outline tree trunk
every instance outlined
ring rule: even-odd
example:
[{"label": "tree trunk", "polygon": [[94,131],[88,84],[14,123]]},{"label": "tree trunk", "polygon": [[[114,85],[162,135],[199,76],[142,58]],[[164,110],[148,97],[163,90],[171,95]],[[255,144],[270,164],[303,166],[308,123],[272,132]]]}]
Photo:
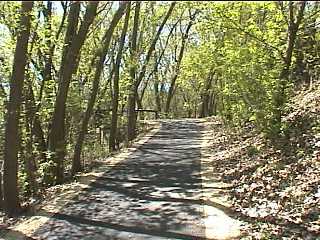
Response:
[{"label": "tree trunk", "polygon": [[156,45],[156,44],[163,29],[173,10],[175,6],[176,2],[172,2],[168,11],[160,26],[159,27],[157,32],[149,48],[146,56],[145,61],[143,65],[139,75],[137,79],[137,86],[138,88],[145,74],[146,68],[149,62]]},{"label": "tree trunk", "polygon": [[110,44],[114,30],[118,23],[124,13],[127,3],[123,3],[119,8],[115,14],[103,38],[104,40],[103,44],[101,48],[95,55],[98,58],[96,62],[95,73],[94,78],[92,84],[92,89],[90,97],[84,117],[79,132],[75,146],[73,159],[72,166],[72,172],[73,176],[76,172],[82,171],[83,167],[81,164],[81,154],[83,143],[85,139],[85,134],[86,136],[89,121],[91,117],[94,106],[98,92],[100,83],[101,73],[103,69],[104,64],[107,53],[108,53]]},{"label": "tree trunk", "polygon": [[300,6],[295,22],[294,17],[294,11],[293,2],[289,1],[289,16],[288,29],[287,46],[285,54],[283,61],[283,67],[281,72],[279,76],[279,81],[277,85],[277,89],[275,93],[274,102],[275,109],[274,114],[274,119],[273,126],[275,130],[275,136],[279,136],[281,129],[281,119],[282,115],[283,107],[286,101],[286,95],[285,91],[289,82],[290,67],[292,60],[292,55],[294,50],[295,42],[297,36],[297,32],[301,23],[303,16],[306,2],[299,2]]},{"label": "tree trunk", "polygon": [[208,106],[209,110],[209,116],[216,115],[216,94],[212,91],[210,94],[209,107]]},{"label": "tree trunk", "polygon": [[153,52],[155,49],[156,44],[162,31],[164,27],[164,26],[172,13],[175,6],[176,2],[172,2],[168,11],[161,24],[158,29],[152,42],[149,48],[144,62],[142,68],[136,81],[136,90],[137,90],[144,76],[145,76],[146,68],[149,62]]},{"label": "tree trunk", "polygon": [[129,21],[131,4],[129,3],[126,10],[125,22],[122,30],[120,39],[119,48],[117,55],[115,66],[115,69],[113,83],[113,90],[112,105],[112,109],[111,126],[109,140],[109,150],[112,151],[116,150],[116,144],[118,128],[117,126],[118,124],[118,114],[119,92],[119,82],[120,68],[123,48],[125,43],[125,39]]},{"label": "tree trunk", "polygon": [[[174,8],[176,3],[172,2],[168,11],[158,29],[155,35],[147,52],[146,57],[139,74],[135,81],[134,87],[135,93],[131,95],[128,100],[131,102],[129,103],[128,101],[128,106],[131,113],[127,112],[130,114],[130,122],[129,124],[128,122],[128,129],[130,124],[130,135],[130,139],[133,139],[131,134],[136,132],[135,131],[136,127],[137,115],[136,113],[132,114],[132,109],[135,108],[135,103],[137,103],[139,109],[140,108],[142,107],[142,103],[139,98],[138,93],[138,89],[141,82],[144,76],[145,76],[146,68],[149,62],[153,52],[155,49],[156,44],[162,31]],[[140,113],[143,115],[143,112]],[[140,34],[141,38],[142,34]]]},{"label": "tree trunk", "polygon": [[[166,40],[165,46],[163,48],[159,57],[158,59],[155,53],[155,56],[156,60],[153,71],[154,75],[154,90],[155,96],[156,108],[159,113],[161,112],[161,102],[159,90],[159,78],[158,67],[168,45],[169,41],[174,29],[175,29],[177,25],[180,21],[180,18],[172,27],[170,30],[170,31]],[[161,45],[161,40],[160,43]]]},{"label": "tree trunk", "polygon": [[161,102],[159,90],[159,80],[158,73],[155,75],[154,86],[155,99],[156,105],[156,109],[160,114],[161,110]]},{"label": "tree trunk", "polygon": [[3,210],[3,182],[2,178],[3,179],[2,175],[3,167],[3,163],[1,160],[0,165],[0,210]]},{"label": "tree trunk", "polygon": [[132,65],[130,69],[131,85],[129,90],[128,103],[128,124],[127,128],[128,134],[128,141],[132,141],[136,136],[136,113],[135,109],[137,96],[136,75],[136,71],[138,59],[137,52],[137,38],[139,25],[140,3],[138,0],[136,3],[134,19],[133,32],[132,32],[130,52],[131,56],[131,61]]},{"label": "tree trunk", "polygon": [[168,116],[170,110],[170,106],[174,91],[175,87],[176,80],[178,76],[180,68],[181,61],[182,61],[185,48],[189,32],[193,23],[193,19],[189,21],[185,34],[184,35],[183,33],[181,46],[178,58],[175,71],[174,72],[169,89],[169,90],[166,103],[165,110],[166,115]]},{"label": "tree trunk", "polygon": [[33,6],[33,2],[26,2],[22,2],[21,9],[20,25],[19,27],[20,31],[17,38],[16,47],[14,57],[12,74],[10,84],[10,92],[9,101],[7,105],[7,113],[5,129],[4,163],[4,174],[3,178],[4,184],[3,188],[4,192],[4,208],[7,214],[12,215],[18,213],[20,209],[18,185],[18,153],[19,151],[18,147],[20,142],[18,133],[19,125],[20,108],[22,100],[22,91],[24,83],[25,74],[25,70],[27,62],[27,54],[31,23],[31,13]]},{"label": "tree trunk", "polygon": [[28,85],[28,89],[26,89],[27,93],[26,109],[26,113],[28,117],[27,120],[30,128],[31,134],[31,138],[35,137],[36,142],[37,142],[36,146],[40,154],[42,162],[46,160],[46,155],[45,153],[47,149],[47,146],[39,117],[37,113],[39,108],[36,104],[33,90],[30,82],[29,81]]},{"label": "tree trunk", "polygon": [[63,51],[59,76],[59,82],[58,93],[56,99],[49,138],[49,149],[51,153],[55,164],[54,171],[55,183],[58,184],[63,182],[64,168],[63,164],[65,155],[65,116],[67,96],[70,83],[72,76],[76,71],[78,66],[80,51],[83,44],[86,38],[89,28],[93,21],[97,11],[98,2],[90,2],[88,6],[82,23],[77,33],[77,29],[79,18],[80,6],[80,2],[73,2],[68,18],[68,25],[65,40],[66,45]]},{"label": "tree trunk", "polygon": [[[47,48],[45,52],[44,57],[45,64],[43,72],[43,81],[47,81],[52,79],[52,67],[53,61],[52,59],[54,51],[56,45],[54,44],[52,44],[51,37],[52,25],[51,27],[52,11],[52,3],[53,2],[49,1],[47,3],[47,8],[43,11],[45,18],[46,33],[46,37],[47,41],[46,42]],[[41,93],[43,90],[44,89],[41,89]],[[41,85],[44,86],[44,84]]]},{"label": "tree trunk", "polygon": [[213,73],[210,71],[205,84],[205,88],[204,89],[201,97],[202,99],[201,107],[200,118],[203,118],[208,116],[209,112],[209,105],[210,95],[209,91],[211,87],[213,78]]},{"label": "tree trunk", "polygon": [[34,196],[37,194],[38,188],[38,184],[36,180],[36,176],[37,172],[35,158],[33,150],[33,145],[32,124],[32,116],[28,110],[26,112],[25,128],[26,134],[26,143],[25,148],[26,148],[24,160],[24,165],[26,173],[26,180],[29,184],[28,189],[28,193],[30,196]]},{"label": "tree trunk", "polygon": [[[43,70],[34,60],[33,63],[36,67],[40,73],[42,77],[42,81],[38,100],[38,105],[36,102],[31,81],[28,85],[27,94],[28,101],[26,103],[26,110],[30,112],[26,114],[30,117],[26,120],[30,121],[31,138],[35,138],[37,151],[40,153],[41,162],[46,162],[46,156],[47,146],[43,130],[42,131],[41,121],[38,113],[40,109],[45,85],[46,82],[53,79],[52,74],[52,67],[53,63],[52,61],[54,50],[56,45],[52,43],[51,37],[52,33],[52,26],[51,22],[52,18],[52,1],[47,1],[47,5],[42,11],[44,16],[46,31],[45,30],[46,48],[43,55],[39,50],[39,61],[44,61],[44,65]],[[62,25],[66,15],[65,11],[62,18]],[[59,35],[61,31],[59,31],[55,39],[58,40]]]}]

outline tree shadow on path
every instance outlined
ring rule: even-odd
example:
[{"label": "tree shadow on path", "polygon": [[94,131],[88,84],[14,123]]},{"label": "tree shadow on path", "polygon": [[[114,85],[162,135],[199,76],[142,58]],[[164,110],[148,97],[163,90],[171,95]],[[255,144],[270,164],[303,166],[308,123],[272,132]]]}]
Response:
[{"label": "tree shadow on path", "polygon": [[[208,239],[208,229],[207,225],[208,213],[205,208],[211,208],[211,216],[213,221],[220,221],[216,216],[223,214],[224,207],[217,204],[211,204],[203,200],[203,185],[201,159],[201,150],[203,126],[199,120],[183,120],[179,121],[163,121],[160,130],[144,144],[139,147],[126,159],[111,168],[106,165],[104,174],[93,181],[85,190],[80,192],[57,213],[50,217],[46,223],[37,229],[33,236],[43,239],[79,239]],[[210,239],[229,239],[211,233]],[[223,223],[214,222],[211,227],[220,229]],[[214,192],[215,188],[209,190]]]}]

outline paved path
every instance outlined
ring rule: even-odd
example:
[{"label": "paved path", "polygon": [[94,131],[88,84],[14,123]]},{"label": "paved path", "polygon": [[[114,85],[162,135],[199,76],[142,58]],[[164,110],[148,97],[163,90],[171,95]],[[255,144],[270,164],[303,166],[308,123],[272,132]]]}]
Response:
[{"label": "paved path", "polygon": [[[214,200],[223,198],[223,186],[214,180],[214,172],[211,168],[205,153],[205,138],[207,137],[203,122],[196,120],[177,120],[173,121],[163,121],[158,132],[116,164],[109,164],[105,166],[99,176],[73,195],[54,215],[50,214],[50,208],[43,209],[27,221],[27,229],[35,228],[32,233],[27,233],[35,239],[102,240],[123,239],[237,239],[239,232],[238,222],[232,219],[223,211],[226,207]],[[40,226],[37,221],[41,218],[45,218],[45,222]],[[21,226],[19,231],[23,232]]]}]

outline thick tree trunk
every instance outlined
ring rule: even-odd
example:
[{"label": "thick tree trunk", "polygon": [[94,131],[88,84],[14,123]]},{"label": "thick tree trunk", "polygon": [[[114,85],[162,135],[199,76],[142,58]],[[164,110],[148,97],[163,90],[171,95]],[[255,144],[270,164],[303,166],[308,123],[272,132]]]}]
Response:
[{"label": "thick tree trunk", "polygon": [[86,136],[89,121],[91,117],[94,106],[98,92],[100,83],[101,73],[103,69],[104,64],[107,53],[108,53],[110,44],[114,30],[118,23],[124,13],[127,3],[123,3],[119,8],[115,14],[103,38],[104,40],[103,44],[100,50],[94,55],[98,58],[96,61],[95,73],[94,78],[92,84],[92,88],[90,97],[84,117],[79,132],[75,146],[73,159],[72,166],[72,175],[80,171],[84,168],[81,164],[81,154],[83,143],[85,139],[85,134]]},{"label": "thick tree trunk", "polygon": [[136,113],[135,109],[137,96],[136,75],[137,63],[138,59],[137,52],[137,39],[139,24],[140,4],[141,3],[137,1],[136,3],[134,19],[133,31],[132,33],[130,50],[131,54],[131,61],[132,65],[130,69],[131,85],[129,90],[128,103],[128,124],[127,128],[128,134],[128,141],[132,141],[136,136]]},{"label": "thick tree trunk", "polygon": [[116,150],[116,144],[118,128],[118,114],[119,92],[119,82],[120,68],[122,56],[123,46],[124,48],[126,34],[128,27],[129,20],[130,14],[130,10],[131,4],[129,3],[127,7],[125,19],[125,22],[122,30],[120,39],[119,48],[117,55],[115,66],[115,69],[113,83],[113,90],[112,105],[112,109],[111,126],[109,140],[109,150],[112,151]]},{"label": "thick tree trunk", "polygon": [[49,149],[51,153],[55,164],[54,171],[55,183],[58,184],[63,182],[64,168],[63,164],[65,155],[65,116],[67,96],[70,83],[72,76],[76,71],[78,66],[80,51],[83,44],[86,38],[89,28],[93,21],[97,11],[98,2],[90,2],[88,6],[82,23],[77,33],[77,27],[79,19],[80,6],[80,2],[74,2],[71,6],[70,12],[68,18],[68,25],[65,40],[66,48],[65,46],[61,62],[58,92],[56,99],[49,139]]},{"label": "thick tree trunk", "polygon": [[5,129],[4,163],[4,174],[3,178],[4,184],[3,188],[4,192],[4,208],[7,214],[12,215],[18,213],[20,208],[18,185],[18,154],[19,150],[18,147],[20,142],[18,133],[19,127],[20,108],[22,100],[22,91],[24,83],[25,74],[25,70],[27,62],[27,56],[28,42],[30,33],[31,21],[31,13],[33,5],[33,2],[25,2],[27,1],[23,2],[22,1],[20,22],[19,29],[20,31],[18,35],[14,57],[12,74],[10,84],[10,92],[9,101],[7,105],[7,113]]}]

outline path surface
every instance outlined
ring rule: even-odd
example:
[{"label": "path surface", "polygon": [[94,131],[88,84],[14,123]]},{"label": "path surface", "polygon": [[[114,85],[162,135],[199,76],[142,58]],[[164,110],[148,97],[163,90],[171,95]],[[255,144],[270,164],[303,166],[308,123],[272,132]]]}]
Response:
[{"label": "path surface", "polygon": [[223,202],[223,185],[214,179],[214,170],[210,168],[206,154],[206,132],[203,121],[195,120],[162,121],[159,131],[149,138],[146,142],[130,152],[126,158],[114,164],[109,164],[102,168],[98,177],[83,188],[75,192],[72,197],[67,200],[61,209],[57,210],[54,204],[51,208],[47,206],[29,219],[23,226],[16,228],[21,232],[36,239],[100,240],[111,239],[226,239],[238,239],[239,231],[239,223],[225,214]]}]

